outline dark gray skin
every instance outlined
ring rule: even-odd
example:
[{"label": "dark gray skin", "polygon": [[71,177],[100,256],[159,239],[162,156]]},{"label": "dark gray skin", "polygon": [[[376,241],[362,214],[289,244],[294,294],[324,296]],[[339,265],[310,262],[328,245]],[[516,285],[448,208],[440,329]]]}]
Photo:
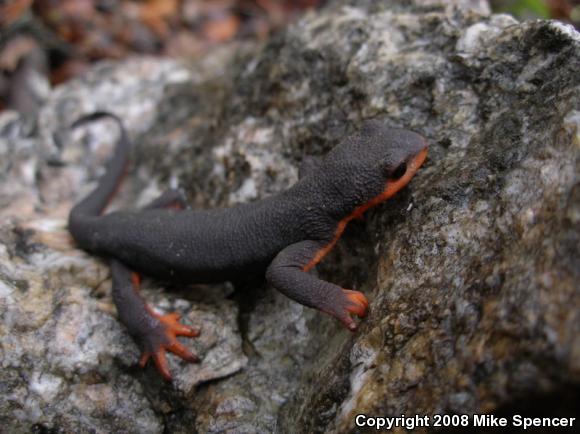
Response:
[{"label": "dark gray skin", "polygon": [[[116,212],[101,216],[125,171],[130,147],[121,120],[107,113],[96,113],[80,120],[75,125],[108,116],[116,120],[121,128],[121,136],[114,155],[96,190],[72,209],[69,219],[69,229],[80,248],[111,259],[113,275],[113,294],[120,319],[143,350],[142,366],[151,355],[163,376],[170,379],[164,350],[169,350],[190,361],[198,360],[175,337],[179,335],[196,336],[198,331],[178,323],[174,315],[158,316],[149,308],[138,292],[132,272],[142,273],[165,280],[200,283],[233,280],[251,275],[263,278],[287,296],[304,305],[321,310],[338,318],[352,331],[357,327],[350,314],[365,316],[368,303],[364,295],[318,279],[307,272],[331,249],[355,211],[366,204],[373,204],[391,183],[405,185],[424,158],[427,146],[426,141],[416,133],[400,129],[391,129],[376,121],[367,121],[359,132],[346,138],[323,158],[311,164],[310,169],[291,189],[267,199],[230,208],[198,211],[187,209],[181,194],[171,189],[143,210],[131,212]],[[407,166],[414,166],[413,173],[408,173]]]}]

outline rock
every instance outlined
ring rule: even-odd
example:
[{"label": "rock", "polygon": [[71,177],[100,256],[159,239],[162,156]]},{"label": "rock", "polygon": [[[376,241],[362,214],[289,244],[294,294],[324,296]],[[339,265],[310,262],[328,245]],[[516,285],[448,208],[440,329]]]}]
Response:
[{"label": "rock", "polygon": [[[580,395],[579,187],[577,179],[580,143],[580,37],[570,26],[548,21],[519,23],[506,15],[490,15],[484,1],[337,1],[304,18],[262,46],[240,46],[214,53],[200,64],[190,65],[148,58],[99,65],[85,77],[55,89],[40,110],[35,126],[8,111],[0,115],[0,366],[0,421],[14,433],[33,430],[117,432],[353,432],[356,414],[383,416],[446,413],[510,412],[535,406],[543,411],[560,411],[566,402],[551,396],[565,396],[575,403]],[[144,280],[144,294],[159,311],[177,310],[204,331],[199,339],[183,341],[202,356],[201,365],[188,365],[171,358],[175,384],[165,385],[153,369],[135,368],[139,352],[115,318],[106,263],[73,248],[65,228],[68,209],[93,186],[117,132],[105,121],[68,133],[64,130],[74,119],[95,109],[112,110],[123,118],[136,145],[133,168],[113,208],[141,206],[168,186],[182,185],[195,207],[230,206],[280,192],[295,182],[302,157],[323,154],[369,117],[421,132],[431,144],[428,162],[408,187],[390,202],[370,212],[364,222],[353,222],[337,248],[318,269],[325,279],[364,291],[371,301],[370,314],[353,335],[333,320],[290,301],[270,288],[250,284],[233,292],[230,286],[160,289],[159,282]]]},{"label": "rock", "polygon": [[[178,311],[191,323],[203,329],[203,334],[190,345],[203,359],[203,364],[191,365],[170,357],[170,368],[175,373],[173,387],[164,385],[152,367],[143,372],[135,366],[140,352],[116,319],[110,292],[109,270],[106,264],[75,249],[66,230],[66,217],[71,204],[90,189],[108,154],[117,132],[107,123],[96,124],[65,139],[63,134],[71,119],[100,107],[112,109],[126,119],[132,134],[144,133],[153,126],[157,113],[155,107],[165,97],[164,88],[174,83],[195,83],[195,75],[176,63],[149,60],[132,61],[122,65],[102,64],[83,79],[57,89],[39,114],[38,131],[25,131],[26,124],[11,113],[4,113],[0,121],[3,172],[0,193],[2,204],[0,267],[0,312],[2,316],[0,353],[2,398],[0,402],[0,415],[12,432],[28,432],[32,429],[56,429],[68,432],[124,432],[155,433],[162,432],[168,418],[200,384],[238,372],[248,363],[242,350],[236,302],[223,299],[231,290],[224,286],[201,300],[192,300],[181,287],[182,294],[161,292],[154,282],[145,282],[144,294],[160,312]],[[143,200],[157,193],[158,183],[148,181],[142,192]],[[124,192],[119,203],[135,203],[135,194]]]}]

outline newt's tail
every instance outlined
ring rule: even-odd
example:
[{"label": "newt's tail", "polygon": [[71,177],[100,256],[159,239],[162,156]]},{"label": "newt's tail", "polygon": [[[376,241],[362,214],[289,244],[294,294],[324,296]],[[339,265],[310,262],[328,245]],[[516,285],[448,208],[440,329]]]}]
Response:
[{"label": "newt's tail", "polygon": [[112,157],[107,164],[105,174],[99,179],[97,187],[85,198],[73,207],[69,215],[68,227],[76,241],[83,245],[83,239],[86,238],[87,224],[104,211],[117,190],[127,169],[131,145],[124,126],[121,119],[117,116],[111,113],[105,112],[97,112],[84,116],[73,123],[70,128],[75,128],[88,122],[104,118],[112,118],[117,124],[121,132]]}]

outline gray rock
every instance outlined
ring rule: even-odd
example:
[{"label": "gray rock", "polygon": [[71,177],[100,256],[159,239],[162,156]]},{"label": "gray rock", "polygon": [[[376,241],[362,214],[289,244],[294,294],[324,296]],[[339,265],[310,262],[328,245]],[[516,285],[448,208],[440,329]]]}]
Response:
[{"label": "gray rock", "polygon": [[[419,1],[401,2],[337,1],[318,13],[311,13],[261,47],[241,46],[219,51],[195,66],[146,58],[99,65],[84,78],[54,89],[32,128],[13,112],[0,115],[0,421],[14,433],[44,428],[69,432],[353,432],[355,414],[382,416],[505,411],[555,393],[576,403],[580,383],[579,192],[577,179],[580,143],[580,37],[570,26],[546,21],[519,23],[506,15],[491,15],[484,1]],[[251,284],[232,293],[231,286],[161,289],[156,281],[144,281],[144,294],[157,310],[182,312],[187,322],[203,327],[201,337],[183,341],[203,357],[200,366],[169,360],[176,379],[172,386],[163,384],[152,368],[135,368],[139,352],[114,317],[106,263],[73,248],[64,227],[70,206],[93,186],[117,132],[105,121],[68,134],[64,127],[81,114],[98,109],[113,110],[125,120],[136,145],[133,169],[112,208],[141,206],[168,186],[183,185],[195,207],[231,206],[279,192],[295,182],[303,155],[322,155],[366,118],[377,117],[392,125],[415,129],[432,143],[427,163],[405,191],[350,226],[338,247],[318,268],[322,277],[365,292],[371,301],[370,314],[352,335],[333,320],[290,301],[271,289]]]},{"label": "gray rock", "polygon": [[[190,342],[191,348],[201,356],[203,363],[196,365],[182,363],[170,357],[170,367],[175,374],[172,386],[164,386],[152,367],[143,372],[135,367],[140,352],[116,319],[111,297],[108,267],[105,263],[75,249],[66,230],[66,217],[70,206],[90,189],[108,154],[117,133],[110,123],[96,124],[73,134],[63,134],[71,120],[98,107],[115,111],[127,120],[129,129],[136,135],[153,127],[157,105],[164,98],[166,86],[176,83],[194,84],[196,75],[173,62],[162,62],[149,59],[132,61],[122,65],[103,64],[84,78],[56,90],[40,113],[37,132],[25,132],[25,125],[12,113],[4,113],[0,121],[3,170],[0,194],[2,205],[0,264],[0,306],[2,343],[0,347],[1,380],[0,417],[14,432],[28,432],[33,428],[61,429],[66,432],[162,432],[169,414],[181,407],[200,384],[231,375],[247,365],[247,358],[242,352],[237,303],[223,298],[232,290],[224,286],[203,299],[191,299],[186,288],[178,288],[181,292],[165,293],[153,282],[145,282],[144,294],[160,312],[177,311],[183,315],[185,321],[202,328],[202,336]],[[121,194],[119,203],[136,203],[158,193],[156,181],[145,181],[151,174],[138,172],[134,183],[140,188],[146,186],[139,196],[126,191]]]}]

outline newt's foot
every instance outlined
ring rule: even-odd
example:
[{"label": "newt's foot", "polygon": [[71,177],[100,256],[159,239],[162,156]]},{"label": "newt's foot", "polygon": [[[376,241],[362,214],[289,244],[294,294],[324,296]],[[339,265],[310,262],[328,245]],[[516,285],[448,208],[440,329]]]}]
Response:
[{"label": "newt's foot", "polygon": [[166,380],[170,381],[172,377],[170,373],[166,356],[166,351],[173,353],[189,362],[199,362],[199,358],[195,354],[191,352],[181,343],[177,340],[177,336],[195,337],[199,335],[199,331],[191,327],[179,323],[180,314],[175,313],[171,313],[166,315],[161,315],[152,314],[152,320],[151,327],[144,333],[136,338],[142,346],[143,351],[139,363],[141,367],[145,366],[149,358],[153,358],[154,363],[161,374]]},{"label": "newt's foot", "polygon": [[342,297],[338,300],[336,300],[334,305],[329,313],[339,319],[350,331],[356,331],[357,325],[350,315],[351,313],[361,318],[365,317],[366,315],[369,303],[365,295],[358,291],[343,289],[342,292]]}]

